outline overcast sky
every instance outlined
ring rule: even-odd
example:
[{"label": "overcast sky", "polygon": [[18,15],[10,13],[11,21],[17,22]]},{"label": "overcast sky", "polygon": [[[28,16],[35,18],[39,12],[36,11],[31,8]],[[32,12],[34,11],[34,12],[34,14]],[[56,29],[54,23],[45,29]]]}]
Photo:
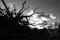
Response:
[{"label": "overcast sky", "polygon": [[[27,1],[27,5],[31,6],[30,7],[25,13],[26,13],[33,9],[38,7],[41,8],[45,8],[52,9],[53,14],[57,16],[57,19],[59,22],[60,18],[60,0],[4,0],[8,6],[8,3],[12,3],[15,4],[17,9],[20,10],[22,5],[23,1]],[[1,0],[0,1],[0,7],[1,5],[4,9],[2,2],[1,4]]]}]

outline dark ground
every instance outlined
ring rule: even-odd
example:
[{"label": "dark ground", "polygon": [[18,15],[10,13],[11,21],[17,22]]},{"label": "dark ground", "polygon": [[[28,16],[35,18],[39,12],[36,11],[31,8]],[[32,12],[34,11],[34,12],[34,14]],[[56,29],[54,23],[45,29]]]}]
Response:
[{"label": "dark ground", "polygon": [[[6,39],[13,40],[58,40],[60,36],[58,35],[60,34],[59,30],[60,28],[59,28],[57,32],[56,30],[57,33],[53,36],[55,37],[51,36],[53,37],[49,37],[50,34],[45,30],[47,29],[42,30],[38,30],[34,29],[34,30],[29,29],[27,25],[26,26],[24,25],[22,26],[18,24],[10,22],[11,21],[8,21],[2,17],[0,17],[0,37],[1,39],[5,39],[8,40]],[[60,25],[59,24],[59,26],[60,26]]]}]

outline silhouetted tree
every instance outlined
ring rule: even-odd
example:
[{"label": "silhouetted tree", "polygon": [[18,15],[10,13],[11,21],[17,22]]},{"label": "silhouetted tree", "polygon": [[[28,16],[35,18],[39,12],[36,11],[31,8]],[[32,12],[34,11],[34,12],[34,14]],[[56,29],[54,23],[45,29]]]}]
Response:
[{"label": "silhouetted tree", "polygon": [[[36,10],[39,8],[36,8],[32,11],[34,11],[33,14],[32,14],[29,16],[25,16],[23,15],[24,11],[28,9],[29,7],[30,6],[26,7],[26,2],[25,0],[22,4],[22,8],[17,12],[15,11],[17,10],[15,6],[15,4],[13,4],[14,10],[12,11],[9,10],[9,6],[8,8],[4,0],[1,0],[1,1],[3,4],[5,8],[6,9],[1,8],[1,5],[0,8],[0,25],[4,26],[5,28],[5,25],[7,29],[8,27],[9,33],[14,32],[18,29],[19,33],[21,31],[22,32],[23,30],[23,34],[25,32],[29,32],[27,34],[31,32],[33,33],[31,34],[34,36],[35,36],[37,35],[32,32],[34,32],[36,31],[36,34],[38,31],[38,35],[40,33],[41,34],[39,31],[34,30],[34,31],[30,31],[28,27],[28,25],[32,25],[34,24],[29,24],[28,17],[30,17],[36,13]],[[25,18],[28,19],[26,21],[22,21],[24,17]],[[43,14],[45,12],[41,12],[42,16],[46,16]],[[56,25],[54,26],[57,26],[57,22],[55,23]],[[46,24],[45,23],[47,22],[44,21],[45,26]],[[15,15],[15,17],[12,16]],[[49,16],[48,14],[47,17]],[[60,22],[59,25],[60,27]],[[55,30],[54,32],[56,33]],[[39,13],[38,12],[38,14],[39,14]],[[17,28],[17,29],[16,30],[16,28]],[[14,30],[13,31],[13,29],[14,29]],[[51,30],[50,29],[50,31],[51,31]],[[45,32],[46,32],[46,31],[45,30]]]}]

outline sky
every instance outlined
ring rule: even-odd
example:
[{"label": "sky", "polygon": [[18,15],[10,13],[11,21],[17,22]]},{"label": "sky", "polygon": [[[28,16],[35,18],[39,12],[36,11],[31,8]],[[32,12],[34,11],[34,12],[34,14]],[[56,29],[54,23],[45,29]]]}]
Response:
[{"label": "sky", "polygon": [[[27,7],[29,5],[30,8],[23,13],[28,13],[29,11],[34,9],[35,8],[42,8],[51,9],[52,11],[51,12],[58,17],[57,18],[56,20],[59,22],[60,22],[59,19],[60,21],[60,0],[8,0],[4,0],[6,3],[8,7],[8,3],[11,3],[15,4],[17,9],[20,10],[22,6],[22,3],[25,1],[27,2]],[[3,9],[4,7],[2,3],[1,0],[0,1],[0,7],[1,5]]]}]

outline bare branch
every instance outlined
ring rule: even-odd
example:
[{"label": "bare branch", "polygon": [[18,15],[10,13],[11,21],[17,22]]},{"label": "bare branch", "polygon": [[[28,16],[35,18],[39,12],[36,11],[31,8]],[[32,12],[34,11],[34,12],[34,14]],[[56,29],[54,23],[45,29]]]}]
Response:
[{"label": "bare branch", "polygon": [[18,14],[20,16],[23,12],[29,8],[29,7],[30,6],[26,7],[26,1],[24,1],[22,5],[22,7]]},{"label": "bare branch", "polygon": [[22,5],[23,8],[27,7],[26,6],[26,1],[24,1]]},{"label": "bare branch", "polygon": [[19,14],[26,6],[26,2],[25,0],[22,4],[22,7],[20,11],[19,10]]},{"label": "bare branch", "polygon": [[28,7],[24,9],[21,13],[22,13],[30,7],[28,5]]},{"label": "bare branch", "polygon": [[9,14],[9,10],[5,2],[3,1],[5,0],[1,0],[7,11]]},{"label": "bare branch", "polygon": [[16,10],[15,3],[14,5],[13,3],[14,9],[15,12]]},{"label": "bare branch", "polygon": [[6,9],[8,9],[6,4],[5,4],[4,0],[1,0]]},{"label": "bare branch", "polygon": [[2,9],[0,5],[0,7],[0,12]]},{"label": "bare branch", "polygon": [[22,16],[25,17],[30,17],[35,14],[35,12],[37,8],[36,8],[33,10],[33,14],[32,14],[28,16]]}]

